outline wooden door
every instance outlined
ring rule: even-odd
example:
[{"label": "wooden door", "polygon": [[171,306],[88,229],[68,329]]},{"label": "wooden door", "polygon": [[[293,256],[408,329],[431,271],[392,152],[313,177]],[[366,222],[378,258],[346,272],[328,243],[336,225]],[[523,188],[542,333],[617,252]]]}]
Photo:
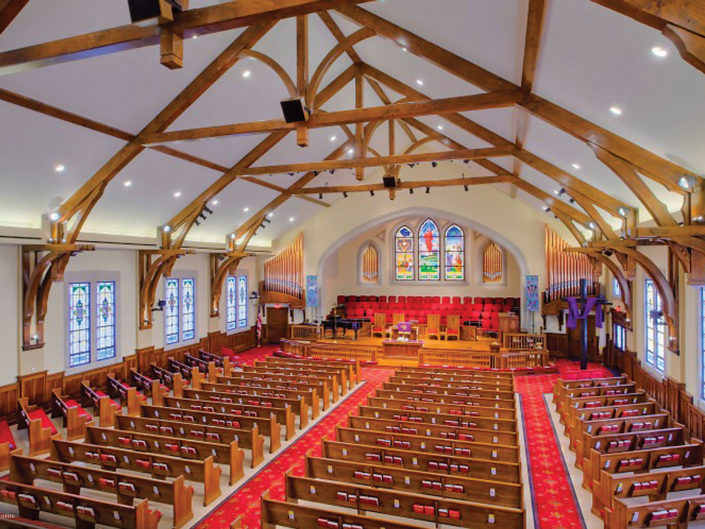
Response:
[{"label": "wooden door", "polygon": [[289,310],[285,307],[281,308],[271,307],[267,307],[267,343],[272,344],[279,344],[281,338],[286,338],[288,330],[288,314]]}]

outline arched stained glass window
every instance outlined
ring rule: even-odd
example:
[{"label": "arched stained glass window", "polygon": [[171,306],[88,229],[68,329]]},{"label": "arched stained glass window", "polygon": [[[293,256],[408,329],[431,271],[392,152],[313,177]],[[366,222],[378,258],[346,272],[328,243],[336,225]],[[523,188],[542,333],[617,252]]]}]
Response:
[{"label": "arched stained glass window", "polygon": [[665,353],[666,339],[665,324],[663,320],[663,303],[654,283],[651,279],[645,279],[645,292],[646,346],[645,357],[646,363],[653,366],[662,373],[665,369]]},{"label": "arched stained glass window", "polygon": [[408,281],[414,279],[414,238],[413,233],[410,228],[406,226],[402,226],[397,231],[395,235],[395,279],[401,281]]},{"label": "arched stained glass window", "polygon": [[115,281],[100,281],[96,283],[97,293],[96,335],[96,360],[99,361],[116,357],[116,332],[115,301]]},{"label": "arched stained glass window", "polygon": [[69,292],[69,367],[74,367],[90,363],[91,359],[91,335],[90,296],[90,283],[86,282],[70,283]]},{"label": "arched stained glass window", "polygon": [[247,293],[248,289],[247,282],[247,276],[238,276],[238,327],[242,328],[247,326],[248,319],[247,310]]},{"label": "arched stained glass window", "polygon": [[184,341],[195,339],[195,300],[194,279],[190,278],[188,279],[182,279],[183,316],[182,339]]},{"label": "arched stained glass window", "polygon": [[165,341],[167,345],[179,342],[179,328],[180,324],[179,319],[180,306],[179,285],[179,280],[175,278],[168,278],[165,283],[166,306],[165,307]]},{"label": "arched stained glass window", "polygon": [[237,317],[236,312],[237,306],[236,281],[236,277],[232,276],[228,276],[226,282],[226,330],[233,330],[237,328]]},{"label": "arched stained glass window", "polygon": [[465,272],[465,256],[464,233],[462,229],[456,225],[452,225],[445,230],[445,244],[444,248],[445,262],[445,280],[464,280]]},{"label": "arched stained glass window", "polygon": [[421,281],[433,281],[440,280],[440,235],[437,225],[430,219],[426,219],[422,224],[419,230],[418,238],[419,244],[419,274],[418,279]]}]

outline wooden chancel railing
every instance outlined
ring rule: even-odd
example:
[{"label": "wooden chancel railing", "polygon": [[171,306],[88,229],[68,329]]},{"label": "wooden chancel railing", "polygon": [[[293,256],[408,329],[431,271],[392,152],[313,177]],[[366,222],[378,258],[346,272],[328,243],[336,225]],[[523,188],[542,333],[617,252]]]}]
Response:
[{"label": "wooden chancel railing", "polygon": [[503,280],[503,254],[499,247],[494,242],[490,242],[483,251],[483,283],[501,283]]},{"label": "wooden chancel railing", "polygon": [[502,349],[510,351],[520,351],[536,349],[537,350],[542,350],[546,349],[546,338],[545,334],[510,333],[503,333],[502,340]]},{"label": "wooden chancel railing", "polygon": [[564,251],[571,246],[546,225],[545,232],[545,252],[547,271],[547,289],[544,293],[544,303],[555,301],[567,296],[579,296],[580,279],[587,279],[589,296],[595,294],[597,286],[594,281],[593,266],[589,257],[583,254]]},{"label": "wooden chancel railing", "polygon": [[264,263],[264,278],[261,295],[261,303],[287,303],[295,307],[304,306],[305,298],[305,293],[303,277],[303,234],[300,233],[292,243],[276,256]]}]

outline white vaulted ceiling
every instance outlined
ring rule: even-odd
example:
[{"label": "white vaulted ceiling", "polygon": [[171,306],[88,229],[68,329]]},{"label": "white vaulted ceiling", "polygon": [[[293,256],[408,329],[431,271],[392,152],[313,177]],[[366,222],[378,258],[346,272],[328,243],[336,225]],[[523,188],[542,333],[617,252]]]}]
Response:
[{"label": "white vaulted ceiling", "polygon": [[[680,58],[674,46],[656,31],[588,0],[549,0],[533,92],[697,174],[705,175],[705,76]],[[184,68],[170,71],[159,64],[158,46],[113,53],[0,76],[0,87],[135,135],[244,30],[237,29],[185,41]],[[0,101],[0,226],[39,228],[42,216],[70,196],[124,145],[126,141]],[[381,0],[360,6],[516,84],[520,84],[529,0]],[[146,149],[114,178],[85,224],[84,232],[149,237],[221,175],[219,171]],[[172,130],[280,118],[279,101],[290,95],[274,71],[255,59],[243,58],[166,130]],[[123,0],[34,0],[0,36],[0,52],[129,23],[128,3]],[[524,148],[635,208],[639,200],[594,154],[586,144],[536,117],[529,117]],[[365,62],[432,98],[477,94],[482,91],[385,39],[373,37],[356,44],[354,49]],[[280,193],[273,189],[238,179],[209,204],[215,213],[189,233],[189,241],[217,243]],[[311,129],[309,148],[300,149],[290,134],[254,165],[321,161],[347,138],[340,128]],[[225,168],[232,166],[267,136],[254,134],[178,143],[170,146]],[[253,243],[268,244],[325,207],[293,196],[281,205]],[[281,64],[292,79],[296,79],[295,20],[281,21],[253,47]],[[513,143],[521,110],[516,107],[463,113],[469,118]],[[317,16],[309,16],[311,74],[337,41]],[[488,147],[488,143],[436,115],[417,119],[470,149]],[[443,173],[450,161],[433,170],[428,165],[400,171],[403,180],[455,177],[460,169],[470,177],[490,174],[473,163]],[[355,108],[352,82],[321,107],[327,112]],[[519,175],[550,195],[559,187],[553,180],[523,164]],[[357,184],[351,171],[319,174],[309,186]],[[322,88],[353,63],[344,53],[323,78]],[[648,184],[672,211],[679,209],[681,198],[652,183]],[[387,155],[387,125],[378,128],[369,145],[383,155]],[[257,177],[284,188],[293,184],[301,175],[283,174]],[[334,11],[331,16],[347,36],[360,27]],[[383,104],[368,84],[364,95],[366,107]],[[402,129],[396,125],[397,153],[411,144]],[[379,182],[382,169],[366,171],[366,182]],[[492,160],[508,171],[514,171],[511,158]],[[421,151],[445,150],[448,146],[431,141]],[[655,45],[667,49],[668,57],[658,58],[650,52]],[[213,0],[191,0],[192,9],[218,3]],[[542,203],[520,191],[516,197],[541,207]],[[385,86],[385,92],[393,102],[403,97]],[[614,116],[608,108],[615,105],[623,109],[621,116]],[[334,207],[339,195],[323,196]],[[67,167],[61,174],[53,170],[58,163]],[[642,207],[641,219],[650,217]]]}]

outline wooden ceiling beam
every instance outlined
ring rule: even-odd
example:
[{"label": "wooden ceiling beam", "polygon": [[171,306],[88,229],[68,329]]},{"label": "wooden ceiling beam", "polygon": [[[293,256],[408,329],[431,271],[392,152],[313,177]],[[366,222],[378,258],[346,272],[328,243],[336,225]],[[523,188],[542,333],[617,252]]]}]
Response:
[{"label": "wooden ceiling beam", "polygon": [[[680,192],[678,182],[683,175],[691,176],[697,180],[701,179],[698,175],[643,148],[537,95],[533,95],[517,104],[543,120],[585,142],[593,142],[635,165],[642,173],[667,186],[673,191]],[[456,76],[484,90],[493,92],[511,90],[520,88],[513,83],[413,33],[355,5],[341,5],[336,9],[343,15],[356,23],[372,30],[379,36],[389,39],[406,48],[408,52],[425,59]]]},{"label": "wooden ceiling beam", "polygon": [[[412,181],[401,181],[397,183],[396,190],[442,187],[452,187],[493,184],[511,182],[514,177],[510,173],[506,173],[494,176],[482,177],[458,178],[449,179]],[[391,188],[385,188],[383,184],[366,184],[343,186],[333,186],[305,187],[294,192],[295,195],[316,194],[348,193],[378,191],[387,191]]]},{"label": "wooden ceiling beam", "polygon": [[521,88],[525,93],[529,94],[532,92],[540,48],[543,26],[545,15],[546,0],[529,0],[529,7],[524,49]]},{"label": "wooden ceiling beam", "polygon": [[[346,36],[335,22],[330,14],[326,11],[319,11],[317,14],[337,41],[341,43],[345,40]],[[359,64],[362,62],[360,57],[352,47],[346,48],[346,53],[354,64]]]},{"label": "wooden ceiling beam", "polygon": [[[408,102],[331,112],[316,112],[305,123],[309,129],[361,123],[379,120],[398,119],[406,117],[430,115],[440,115],[465,111],[507,107],[512,105],[521,99],[522,95],[517,89],[513,91],[454,97],[434,100]],[[286,122],[282,119],[268,120],[155,133],[142,136],[143,144],[148,146],[163,143],[246,134],[266,133],[295,130],[296,124]]]},{"label": "wooden ceiling beam", "polygon": [[0,0],[0,34],[2,34],[27,4],[28,4],[29,0]]},{"label": "wooden ceiling beam", "polygon": [[588,215],[573,207],[560,201],[555,197],[545,192],[527,181],[515,177],[513,183],[519,188],[543,202],[549,207],[560,211],[586,228],[588,228],[592,220]]},{"label": "wooden ceiling beam", "polygon": [[699,0],[592,0],[593,2],[620,13],[660,31],[674,43],[684,60],[705,74],[705,4]]},{"label": "wooden ceiling beam", "polygon": [[[76,36],[29,46],[0,53],[0,76],[33,68],[160,44],[161,26],[155,25],[145,27],[130,24]],[[334,8],[343,3],[350,4],[364,3],[371,0],[237,0],[174,14],[174,22],[166,26],[170,31],[181,34],[186,38],[194,36],[210,34],[263,23],[274,25],[278,20]]]}]

